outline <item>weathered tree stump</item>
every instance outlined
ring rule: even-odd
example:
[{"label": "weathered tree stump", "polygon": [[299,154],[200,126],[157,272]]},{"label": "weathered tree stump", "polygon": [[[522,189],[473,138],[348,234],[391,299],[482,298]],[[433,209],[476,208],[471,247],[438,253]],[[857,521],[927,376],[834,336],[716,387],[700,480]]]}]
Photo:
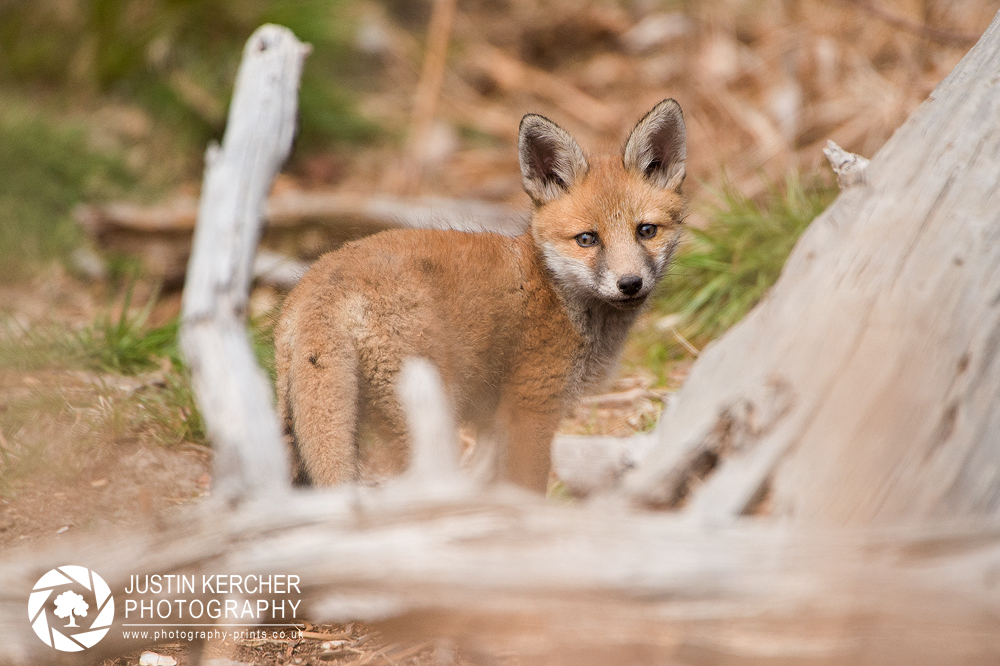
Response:
[{"label": "weathered tree stump", "polygon": [[1000,367],[997,356],[1000,331],[1000,25],[995,19],[980,41],[865,168],[865,183],[846,190],[803,234],[772,291],[743,321],[704,351],[658,430],[658,444],[647,460],[625,480],[629,494],[644,501],[670,504],[692,463],[705,454],[722,456],[719,467],[691,501],[690,512],[719,519],[745,512],[766,495],[772,513],[809,525],[892,525],[950,518],[997,518],[1000,507]]}]

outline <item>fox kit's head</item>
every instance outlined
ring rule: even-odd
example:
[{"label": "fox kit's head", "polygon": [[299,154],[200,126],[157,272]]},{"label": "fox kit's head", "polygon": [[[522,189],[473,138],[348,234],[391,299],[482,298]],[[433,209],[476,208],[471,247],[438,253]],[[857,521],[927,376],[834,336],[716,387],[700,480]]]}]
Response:
[{"label": "fox kit's head", "polygon": [[672,98],[658,103],[636,126],[626,142],[621,155],[588,158],[569,134],[545,117],[532,114],[522,118],[519,137],[519,155],[524,188],[535,204],[531,232],[551,273],[569,298],[583,302],[600,301],[624,310],[640,307],[667,269],[678,238],[683,206],[680,191],[685,175],[685,128],[681,108]]}]

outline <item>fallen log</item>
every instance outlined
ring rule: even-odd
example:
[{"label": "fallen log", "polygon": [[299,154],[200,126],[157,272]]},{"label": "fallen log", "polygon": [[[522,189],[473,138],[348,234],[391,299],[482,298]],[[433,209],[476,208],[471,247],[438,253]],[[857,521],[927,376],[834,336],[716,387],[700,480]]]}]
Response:
[{"label": "fallen log", "polygon": [[[309,262],[323,252],[335,249],[344,243],[391,228],[446,228],[516,235],[527,229],[527,213],[507,206],[474,200],[458,200],[434,197],[404,198],[385,195],[363,195],[354,193],[287,190],[268,198],[264,213],[265,225],[261,242],[265,248]],[[161,278],[168,284],[182,284],[198,210],[198,201],[190,197],[178,197],[162,204],[147,206],[125,202],[79,206],[74,212],[75,219],[101,249],[139,257],[148,273]],[[287,289],[285,279],[274,284]]]},{"label": "fallen log", "polygon": [[626,476],[626,491],[639,502],[675,505],[692,467],[708,457],[720,460],[717,468],[690,503],[690,511],[715,521],[751,512],[764,500],[774,514],[805,524],[852,525],[893,524],[963,516],[992,520],[1000,511],[1000,403],[1000,363],[996,363],[1000,312],[996,307],[1000,286],[1000,243],[995,242],[1000,221],[1000,92],[994,72],[1000,71],[1000,21],[995,19],[980,41],[863,169],[863,180],[846,190],[802,235],[771,292],[744,320],[703,351],[658,429],[659,443],[645,461]]},{"label": "fallen log", "polygon": [[[152,643],[112,633],[84,654],[58,654],[36,638],[23,618],[31,584],[48,570],[72,558],[104,576],[113,591],[121,595],[133,574],[185,575],[295,573],[300,579],[303,616],[313,621],[366,620],[395,640],[448,636],[474,654],[517,654],[522,663],[591,665],[669,663],[698,656],[698,663],[730,664],[782,659],[782,663],[891,664],[991,663],[1000,657],[1000,602],[989,586],[1000,560],[1000,532],[979,525],[926,527],[918,530],[848,531],[794,530],[758,520],[719,529],[672,516],[613,506],[563,506],[508,488],[463,490],[433,477],[426,480],[437,493],[416,491],[410,479],[399,479],[380,489],[352,488],[290,494],[280,501],[249,501],[233,512],[190,510],[160,529],[103,534],[57,544],[0,566],[0,663],[93,664]],[[154,602],[171,597],[167,593],[148,596]]]},{"label": "fallen log", "polygon": [[[514,236],[524,231],[527,225],[527,213],[503,205],[473,200],[458,200],[436,197],[404,198],[385,195],[366,195],[344,192],[301,191],[288,190],[269,198],[263,214],[267,227],[290,228],[316,223],[332,226],[354,224],[376,228],[452,228],[469,231],[488,231]],[[191,197],[178,197],[163,204],[147,206],[125,202],[117,202],[101,205],[83,205],[77,208],[74,218],[91,234],[97,237],[116,230],[127,230],[141,232],[188,232],[194,230],[198,211],[198,200]]]}]

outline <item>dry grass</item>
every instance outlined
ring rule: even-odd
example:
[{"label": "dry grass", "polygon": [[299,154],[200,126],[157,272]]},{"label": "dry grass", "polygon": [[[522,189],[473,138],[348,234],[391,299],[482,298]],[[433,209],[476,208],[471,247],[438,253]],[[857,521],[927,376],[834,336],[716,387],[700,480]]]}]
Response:
[{"label": "dry grass", "polygon": [[[424,186],[427,190],[525,201],[519,191],[514,144],[518,120],[524,112],[540,112],[556,120],[587,145],[617,144],[640,115],[665,96],[677,97],[685,111],[690,132],[689,173],[717,188],[724,182],[723,170],[743,194],[754,197],[792,171],[810,172],[822,163],[821,147],[828,138],[853,151],[870,157],[971,46],[966,40],[981,33],[1000,6],[996,1],[891,0],[879,3],[875,14],[855,2],[832,0],[721,0],[699,3],[546,0],[538,2],[472,2],[460,4],[440,108],[441,119],[457,132],[450,150],[446,144]],[[373,11],[371,20],[387,34],[384,89],[367,97],[362,106],[389,127],[406,127],[422,54],[420,35],[405,30],[391,12]],[[363,189],[385,189],[388,176],[383,158],[358,162],[346,185]]]},{"label": "dry grass", "polygon": [[153,302],[138,310],[129,307],[129,296],[113,299],[107,306],[61,309],[58,303],[74,292],[79,301],[87,291],[66,278],[49,278],[48,288],[34,291],[35,284],[24,289],[47,307],[24,312],[17,307],[23,301],[9,288],[4,294],[8,313],[0,318],[0,544],[20,542],[58,533],[61,528],[88,529],[99,523],[144,520],[171,506],[197,499],[207,490],[210,452],[185,374],[176,360],[175,323],[155,328],[143,325]]},{"label": "dry grass", "polygon": [[142,521],[171,506],[200,498],[208,488],[209,448],[186,437],[183,425],[189,419],[160,375],[124,377],[63,370],[50,370],[27,373],[0,370],[0,544],[19,542],[57,534],[61,528],[89,529],[100,523]]}]

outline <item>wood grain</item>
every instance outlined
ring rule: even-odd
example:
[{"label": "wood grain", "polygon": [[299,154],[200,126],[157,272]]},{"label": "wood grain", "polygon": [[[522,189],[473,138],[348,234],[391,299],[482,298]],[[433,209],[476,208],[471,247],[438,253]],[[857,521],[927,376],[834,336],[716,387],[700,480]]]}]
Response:
[{"label": "wood grain", "polygon": [[714,447],[724,461],[691,506],[700,515],[722,519],[744,512],[764,493],[776,513],[807,525],[869,525],[961,517],[994,518],[1000,508],[1000,363],[996,363],[1000,326],[1000,242],[1000,46],[1000,24],[996,19],[979,42],[873,159],[866,171],[866,184],[846,189],[801,237],[771,293],[742,322],[705,350],[658,430],[660,445],[625,481],[631,496],[659,504],[670,499],[694,458]]}]

